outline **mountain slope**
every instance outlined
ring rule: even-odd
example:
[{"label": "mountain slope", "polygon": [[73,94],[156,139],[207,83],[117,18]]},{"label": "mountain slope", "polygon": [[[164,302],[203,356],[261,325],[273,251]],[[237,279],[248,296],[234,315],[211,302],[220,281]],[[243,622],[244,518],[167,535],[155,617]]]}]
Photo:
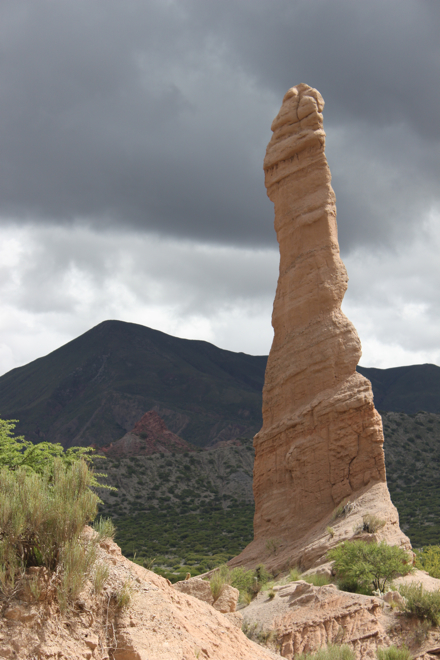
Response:
[{"label": "mountain slope", "polygon": [[[102,447],[118,440],[147,412],[154,409],[172,432],[194,445],[205,446],[240,436],[252,437],[261,427],[261,395],[267,358],[222,350],[206,342],[181,339],[140,325],[115,321],[106,321],[46,356],[9,372],[0,378],[0,417],[20,420],[17,431],[35,442],[45,440],[61,443],[65,446],[94,444]],[[423,410],[440,414],[440,367],[427,364],[390,369],[358,368],[372,382],[376,405],[379,410],[402,412],[410,414]]]},{"label": "mountain slope", "polygon": [[440,367],[432,364],[423,364],[385,369],[369,368],[358,366],[357,370],[372,382],[376,409],[383,411],[403,412],[407,414],[414,414],[421,411],[440,413]]},{"label": "mountain slope", "polygon": [[106,321],[48,355],[22,367],[13,370],[0,378],[0,417],[20,419],[17,431],[33,441],[61,442],[64,446],[96,444],[101,447],[122,437],[144,413],[155,408],[172,432],[197,445],[204,445],[240,435],[253,435],[261,426],[261,394],[267,358],[225,351],[206,342],[181,339],[139,325],[117,321]]}]

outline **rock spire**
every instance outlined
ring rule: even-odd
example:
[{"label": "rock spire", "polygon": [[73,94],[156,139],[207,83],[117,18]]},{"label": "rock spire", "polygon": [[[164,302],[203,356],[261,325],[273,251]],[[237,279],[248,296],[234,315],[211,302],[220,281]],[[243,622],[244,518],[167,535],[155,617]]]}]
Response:
[{"label": "rock spire", "polygon": [[[353,525],[362,526],[362,515],[376,515],[383,523],[378,537],[409,547],[409,542],[399,528],[397,511],[391,502],[386,482],[381,418],[374,407],[371,383],[355,371],[362,351],[355,328],[340,309],[349,278],[339,253],[335,198],[325,152],[325,133],[323,129],[323,99],[318,91],[303,83],[287,91],[279,112],[272,124],[273,135],[268,145],[264,165],[267,193],[275,207],[275,225],[280,251],[280,269],[272,319],[274,338],[268,361],[263,392],[263,429],[255,436],[254,493],[255,499],[254,540],[233,563],[248,563],[264,559],[270,565],[282,564],[288,558],[306,568],[323,561],[329,546],[353,535]],[[346,503],[345,515],[331,523],[333,510]],[[334,537],[324,530],[331,524],[335,527]]]}]

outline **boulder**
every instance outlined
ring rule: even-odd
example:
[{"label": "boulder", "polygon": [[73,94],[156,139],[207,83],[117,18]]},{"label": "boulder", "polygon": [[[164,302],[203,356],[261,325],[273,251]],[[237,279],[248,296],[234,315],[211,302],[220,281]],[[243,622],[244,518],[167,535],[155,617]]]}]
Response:
[{"label": "boulder", "polygon": [[219,597],[213,602],[213,607],[220,612],[225,613],[231,613],[235,612],[239,596],[239,590],[227,584],[222,587]]},{"label": "boulder", "polygon": [[196,577],[190,579],[176,582],[173,586],[175,589],[181,592],[192,596],[213,606],[214,600],[209,581]]},{"label": "boulder", "polygon": [[224,613],[231,613],[235,612],[239,596],[239,590],[227,584],[222,586],[220,594],[214,602],[209,581],[204,580],[200,578],[196,577],[178,582],[173,585],[175,589],[181,592],[192,596],[210,604],[218,611]]}]

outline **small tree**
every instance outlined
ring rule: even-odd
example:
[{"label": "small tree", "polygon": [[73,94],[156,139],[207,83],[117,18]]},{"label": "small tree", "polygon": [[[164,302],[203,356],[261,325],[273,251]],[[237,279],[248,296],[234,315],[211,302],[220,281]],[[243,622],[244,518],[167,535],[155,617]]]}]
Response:
[{"label": "small tree", "polygon": [[407,552],[403,549],[396,546],[389,546],[383,541],[378,544],[359,540],[343,543],[332,549],[328,554],[328,558],[334,561],[334,567],[338,576],[348,583],[357,584],[362,588],[367,589],[372,586],[376,590],[384,591],[386,584],[399,575],[407,575],[412,569]]},{"label": "small tree", "polygon": [[[5,468],[15,471],[20,468],[26,471],[53,477],[55,462],[62,463],[65,468],[71,467],[79,461],[83,460],[91,467],[94,449],[90,447],[72,447],[65,450],[60,443],[43,442],[36,444],[26,440],[23,436],[17,436],[13,434],[17,420],[6,420],[0,419],[0,469]],[[98,477],[106,477],[106,474],[98,473],[91,469],[89,486],[115,490],[115,488],[98,482]]]},{"label": "small tree", "polygon": [[4,420],[0,419],[0,467],[7,467],[13,470],[22,467],[41,474],[47,471],[48,466],[52,466],[56,458],[60,459],[67,467],[82,458],[90,463],[91,459],[90,454],[94,452],[93,448],[87,447],[74,447],[66,450],[58,443],[42,442],[34,445],[31,441],[27,441],[23,436],[13,436],[13,430],[15,429],[17,420]]}]

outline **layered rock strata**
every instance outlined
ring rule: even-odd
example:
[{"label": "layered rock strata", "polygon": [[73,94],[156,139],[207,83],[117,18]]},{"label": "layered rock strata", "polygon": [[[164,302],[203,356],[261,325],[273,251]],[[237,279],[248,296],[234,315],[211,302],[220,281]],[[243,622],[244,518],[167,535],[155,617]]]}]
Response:
[{"label": "layered rock strata", "polygon": [[[349,279],[338,249],[335,197],[324,149],[323,110],[324,102],[319,92],[303,83],[287,91],[280,110],[272,125],[273,136],[267,148],[264,165],[267,193],[275,208],[275,227],[280,249],[280,268],[272,319],[274,338],[268,361],[263,392],[263,429],[255,436],[254,493],[255,498],[254,541],[234,563],[253,563],[266,554],[268,564],[281,564],[286,558],[303,563],[303,568],[323,561],[325,552],[332,543],[325,531],[335,508],[349,500],[350,506],[345,510],[362,521],[362,514],[379,512],[385,523],[378,536],[411,547],[399,528],[397,511],[391,502],[386,484],[382,422],[374,407],[371,383],[355,371],[362,351],[356,330],[340,309]],[[345,522],[334,542],[351,535]]]},{"label": "layered rock strata", "polygon": [[354,652],[357,660],[377,659],[377,648],[391,646],[392,641],[385,630],[380,599],[367,596],[339,591],[335,585],[317,587],[300,580],[283,586],[274,587],[275,595],[269,603],[264,595],[259,595],[244,612],[244,623],[246,627],[258,631],[275,630],[282,657],[291,660],[302,653],[315,653],[325,644],[345,644],[350,646]]}]

